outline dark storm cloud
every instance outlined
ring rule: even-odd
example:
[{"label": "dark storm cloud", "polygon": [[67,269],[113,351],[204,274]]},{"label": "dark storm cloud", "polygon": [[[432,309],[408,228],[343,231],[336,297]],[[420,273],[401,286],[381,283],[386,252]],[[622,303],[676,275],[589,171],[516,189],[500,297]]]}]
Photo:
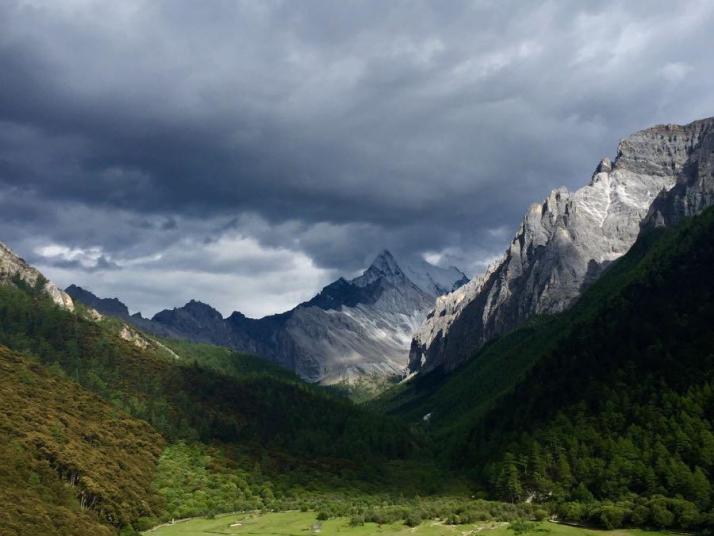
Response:
[{"label": "dark storm cloud", "polygon": [[[68,281],[106,272],[117,295],[143,274],[193,272],[269,278],[277,259],[306,276],[299,291],[265,285],[291,298],[269,300],[277,308],[312,291],[338,273],[351,273],[385,246],[403,255],[433,253],[474,273],[505,247],[527,206],[561,184],[574,188],[585,183],[600,156],[614,156],[617,140],[635,130],[660,122],[685,122],[714,113],[713,9],[710,2],[489,2],[227,2],[133,1],[122,2],[17,0],[0,5],[0,217],[3,240]],[[153,310],[177,298],[169,286],[154,291],[135,290],[141,306]],[[245,248],[246,255],[220,257],[215,245]],[[225,300],[258,300],[236,292]]]}]

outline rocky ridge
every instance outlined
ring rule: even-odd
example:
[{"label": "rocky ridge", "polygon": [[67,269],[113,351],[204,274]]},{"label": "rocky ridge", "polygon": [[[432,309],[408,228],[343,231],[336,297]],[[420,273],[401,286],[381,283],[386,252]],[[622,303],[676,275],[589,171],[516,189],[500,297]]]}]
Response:
[{"label": "rocky ridge", "polygon": [[[692,213],[712,201],[711,174],[711,133],[714,118],[685,125],[664,125],[642,130],[620,142],[615,162],[603,158],[588,184],[573,193],[562,187],[553,191],[543,202],[530,206],[507,252],[482,275],[455,291],[437,299],[436,306],[411,343],[409,366],[411,372],[426,372],[439,368],[451,370],[467,359],[487,341],[516,327],[533,315],[563,311],[594,281],[611,262],[625,253],[635,241],[645,217],[665,223],[675,220],[678,214]],[[665,194],[673,188],[672,195]]]},{"label": "rocky ridge", "polygon": [[30,286],[34,286],[40,281],[44,281],[43,285],[43,289],[58,306],[71,311],[75,310],[72,298],[65,292],[58,288],[55,284],[48,280],[36,269],[28,264],[25,260],[18,256],[8,247],[4,244],[0,242],[0,282],[5,283],[12,283],[14,278],[18,278]]}]

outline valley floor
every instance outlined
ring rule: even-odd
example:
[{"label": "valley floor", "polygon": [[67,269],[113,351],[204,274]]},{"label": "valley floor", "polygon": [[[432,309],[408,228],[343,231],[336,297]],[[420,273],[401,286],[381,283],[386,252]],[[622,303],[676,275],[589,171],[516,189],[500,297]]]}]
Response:
[{"label": "valley floor", "polygon": [[240,514],[220,516],[213,519],[198,518],[160,527],[143,533],[147,536],[205,536],[209,535],[292,536],[315,534],[330,536],[338,534],[345,536],[365,536],[372,535],[395,536],[470,536],[478,533],[484,536],[525,536],[529,535],[554,536],[666,536],[672,533],[620,529],[612,531],[593,530],[548,522],[538,523],[525,532],[515,531],[509,528],[509,524],[504,522],[486,522],[462,525],[446,525],[439,521],[426,521],[416,527],[409,527],[400,522],[391,524],[378,525],[373,523],[366,523],[361,526],[350,526],[349,518],[343,517],[317,522],[315,512],[283,512],[263,514]]}]

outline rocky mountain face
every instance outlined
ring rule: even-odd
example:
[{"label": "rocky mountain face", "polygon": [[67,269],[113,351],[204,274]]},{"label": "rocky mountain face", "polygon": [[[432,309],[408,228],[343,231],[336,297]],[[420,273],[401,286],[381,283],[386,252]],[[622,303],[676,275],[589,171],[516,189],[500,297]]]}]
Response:
[{"label": "rocky mountain face", "polygon": [[694,122],[686,127],[675,126],[661,127],[661,136],[680,137],[686,139],[689,144],[686,148],[686,161],[681,167],[675,186],[668,191],[660,193],[653,203],[645,221],[645,226],[672,226],[680,222],[683,218],[698,214],[703,210],[714,204],[714,118]]},{"label": "rocky mountain face", "polygon": [[[219,312],[204,303],[192,301],[182,307],[159,312],[149,320],[137,315],[130,316],[114,303],[109,304],[114,313],[104,308],[105,313],[120,316],[139,328],[157,335],[227,346],[239,351],[255,353],[288,368],[308,381],[326,383],[350,381],[367,376],[387,376],[403,374],[407,364],[410,344],[414,332],[423,322],[437,295],[457,288],[468,280],[464,274],[455,268],[443,269],[424,262],[398,263],[388,250],[380,254],[362,275],[349,281],[341,278],[327,286],[312,299],[287,312],[253,320],[236,311],[224,320]],[[77,300],[101,306],[107,303],[93,295],[88,297],[71,287],[67,289]]]},{"label": "rocky mountain face", "polygon": [[58,306],[71,311],[75,308],[71,297],[65,292],[61,290],[53,283],[45,278],[38,270],[31,266],[23,259],[18,256],[4,244],[0,242],[0,283],[12,283],[17,277],[29,286],[34,286],[40,281],[44,281],[43,286],[44,290]]},{"label": "rocky mountain face", "polygon": [[664,224],[700,210],[712,202],[712,128],[714,118],[683,125],[656,126],[639,132],[620,142],[616,161],[602,160],[587,185],[574,192],[562,188],[552,191],[545,201],[531,206],[505,254],[482,275],[455,291],[437,299],[436,307],[414,337],[410,348],[409,370],[426,372],[437,368],[452,369],[467,359],[487,341],[516,327],[535,314],[562,312],[596,279],[611,262],[625,253],[635,241],[644,218]]}]

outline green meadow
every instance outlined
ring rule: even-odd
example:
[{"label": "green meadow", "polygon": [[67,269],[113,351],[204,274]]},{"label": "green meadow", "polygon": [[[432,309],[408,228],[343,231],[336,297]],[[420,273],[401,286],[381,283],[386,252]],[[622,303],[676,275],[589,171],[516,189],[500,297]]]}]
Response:
[{"label": "green meadow", "polygon": [[666,536],[670,533],[636,530],[623,530],[605,531],[582,528],[548,522],[534,523],[525,528],[514,529],[509,523],[493,521],[462,525],[447,525],[438,520],[428,520],[415,527],[410,527],[401,522],[379,525],[372,523],[356,526],[352,526],[348,517],[335,518],[323,521],[317,521],[315,512],[289,512],[258,514],[239,514],[222,516],[211,519],[198,518],[160,527],[143,533],[148,536],[198,536],[221,535],[282,536],[303,536],[313,534],[324,536],[340,535],[351,536],[381,535],[388,536],[468,536],[478,534],[485,536],[622,536]]}]

